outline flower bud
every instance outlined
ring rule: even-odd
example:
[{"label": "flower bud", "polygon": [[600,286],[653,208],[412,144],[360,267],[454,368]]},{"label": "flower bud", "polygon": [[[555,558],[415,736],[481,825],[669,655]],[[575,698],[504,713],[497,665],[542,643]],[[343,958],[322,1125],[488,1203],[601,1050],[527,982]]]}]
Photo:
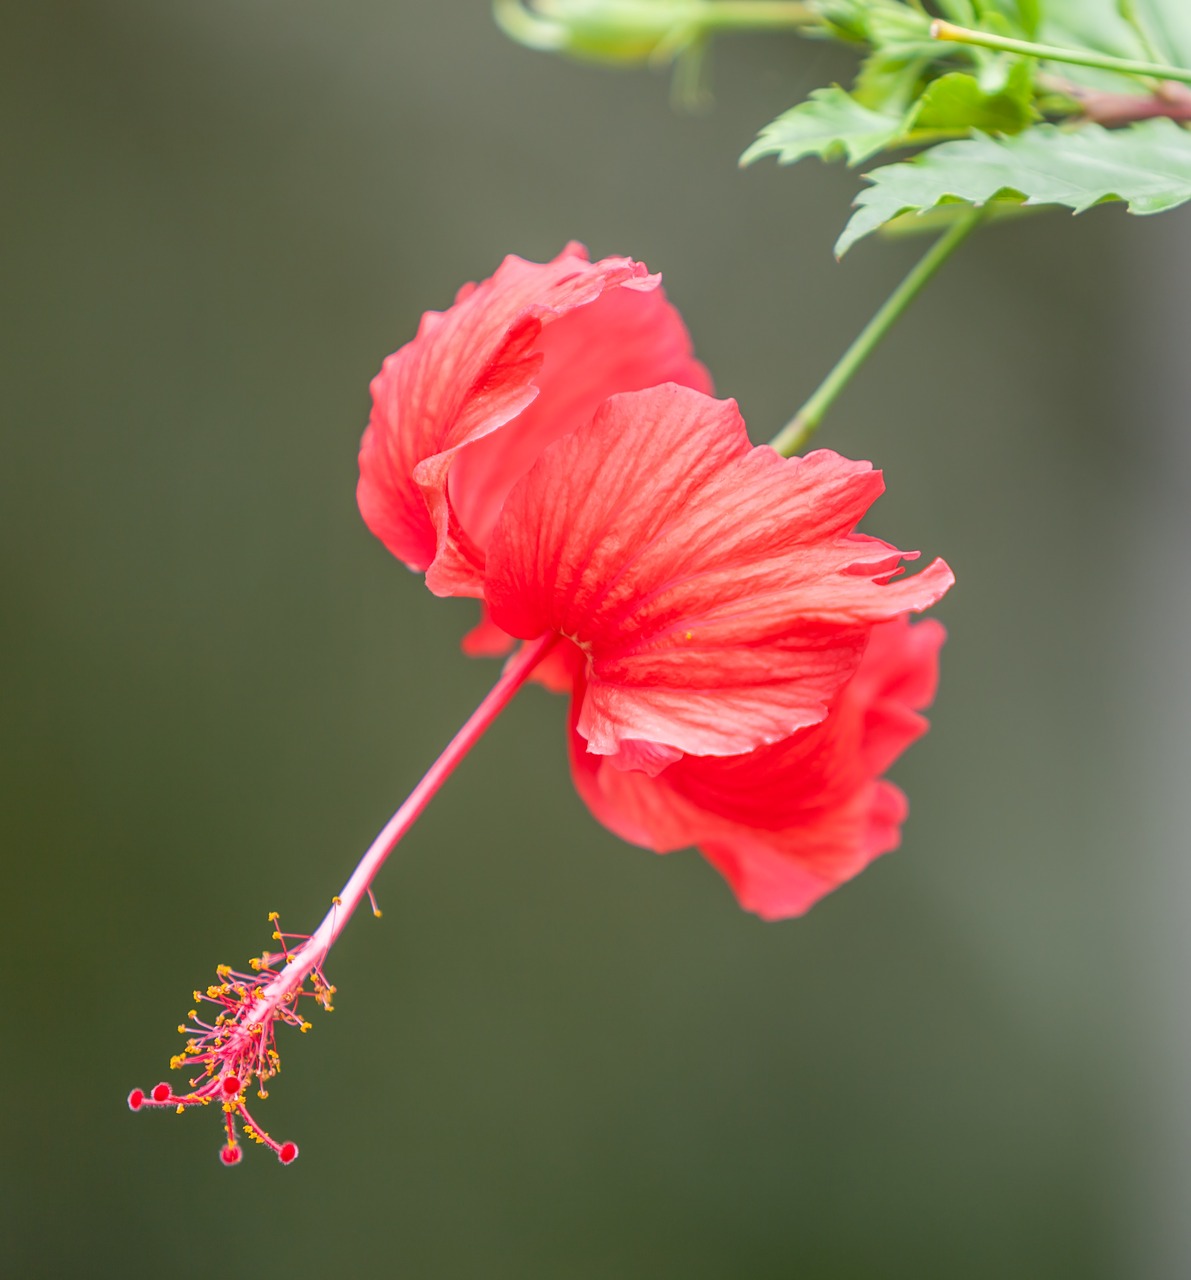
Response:
[{"label": "flower bud", "polygon": [[531,0],[494,0],[494,11],[497,22],[508,36],[529,47],[568,54],[593,61],[630,64],[651,60],[668,61],[701,36],[707,8],[706,0]]}]

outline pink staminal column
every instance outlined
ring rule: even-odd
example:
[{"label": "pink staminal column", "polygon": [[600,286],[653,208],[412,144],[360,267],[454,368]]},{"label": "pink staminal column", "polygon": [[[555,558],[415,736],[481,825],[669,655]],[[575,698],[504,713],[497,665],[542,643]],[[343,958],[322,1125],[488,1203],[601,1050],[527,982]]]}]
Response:
[{"label": "pink staminal column", "polygon": [[281,932],[276,912],[269,915],[280,950],[266,952],[250,961],[250,973],[218,965],[215,984],[193,992],[195,1006],[177,1030],[188,1037],[183,1052],[171,1058],[171,1069],[191,1069],[188,1089],[178,1093],[165,1081],[148,1090],[133,1089],[126,1100],[130,1109],[173,1108],[180,1114],[190,1108],[218,1103],[224,1115],[225,1142],[220,1151],[221,1163],[231,1166],[242,1161],[241,1135],[272,1150],[282,1164],[291,1164],[299,1153],[295,1142],[274,1140],[250,1115],[246,1095],[255,1082],[260,1099],[269,1096],[265,1085],[281,1068],[275,1033],[281,1024],[306,1032],[311,1026],[300,1011],[303,1001],[313,1001],[329,1012],[336,989],[322,971],[326,956],[360,903],[367,898],[379,917],[370,887],[379,869],[453,771],[560,638],[552,633],[525,645],[511,658],[499,680],[368,848],[318,927],[309,936]]}]

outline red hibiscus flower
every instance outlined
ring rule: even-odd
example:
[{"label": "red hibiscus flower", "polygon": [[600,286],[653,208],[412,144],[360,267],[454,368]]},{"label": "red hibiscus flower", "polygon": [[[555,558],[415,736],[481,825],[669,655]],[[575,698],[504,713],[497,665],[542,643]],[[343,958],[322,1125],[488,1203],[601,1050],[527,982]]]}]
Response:
[{"label": "red hibiscus flower", "polygon": [[220,1160],[238,1164],[244,1136],[291,1164],[299,1149],[269,1136],[247,1109],[250,1088],[263,1098],[279,1067],[278,1028],[310,1029],[302,1010],[333,1005],[325,958],[358,906],[371,899],[374,876],[443,783],[525,681],[536,675],[572,693],[571,750],[576,786],[596,816],[623,837],[661,851],[694,844],[725,874],[744,906],[770,918],[795,914],[897,842],[905,798],[879,775],[926,725],[916,713],[930,698],[942,629],[932,622],[911,627],[905,616],[937,602],[954,579],[940,559],[908,578],[901,562],[914,556],[855,529],[884,486],[872,467],[823,450],[791,460],[750,443],[734,402],[713,400],[682,323],[644,268],[624,258],[591,263],[574,245],[544,266],[509,257],[491,280],[463,291],[449,312],[425,316],[416,338],[387,360],[373,386],[374,409],[361,449],[360,507],[370,528],[438,594],[481,597],[488,615],[469,647],[503,650],[523,641],[491,691],[378,835],[311,935],[283,931],[272,912],[274,944],[242,970],[219,965],[214,983],[196,990],[172,1067],[188,1074],[186,1086],[132,1090],[131,1109],[219,1106],[225,1134]]}]

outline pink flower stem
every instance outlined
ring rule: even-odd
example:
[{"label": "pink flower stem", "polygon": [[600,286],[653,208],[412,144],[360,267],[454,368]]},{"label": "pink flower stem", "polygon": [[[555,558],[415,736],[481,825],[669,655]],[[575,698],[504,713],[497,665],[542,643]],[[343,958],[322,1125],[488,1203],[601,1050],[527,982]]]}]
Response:
[{"label": "pink flower stem", "polygon": [[319,926],[290,956],[288,965],[267,985],[241,1021],[242,1026],[265,1022],[281,1003],[289,999],[313,971],[321,966],[329,950],[370,889],[371,883],[389,855],[416,821],[435,794],[560,638],[550,633],[521,647],[507,664],[500,678],[370,845]]},{"label": "pink flower stem", "polygon": [[1147,119],[1163,117],[1178,121],[1191,120],[1191,89],[1171,82],[1162,84],[1149,95],[1114,93],[1091,90],[1057,79],[1053,82],[1060,92],[1076,100],[1081,108],[1082,119],[1108,127],[1116,127]]}]

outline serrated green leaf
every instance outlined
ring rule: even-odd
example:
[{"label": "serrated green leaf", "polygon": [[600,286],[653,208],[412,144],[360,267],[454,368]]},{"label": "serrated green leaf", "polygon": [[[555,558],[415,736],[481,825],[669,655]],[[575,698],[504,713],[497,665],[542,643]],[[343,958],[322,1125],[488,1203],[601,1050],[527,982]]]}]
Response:
[{"label": "serrated green leaf", "polygon": [[908,130],[964,133],[974,128],[988,133],[1015,134],[1029,126],[1037,116],[1032,104],[1032,80],[1029,66],[1022,61],[1011,64],[1003,84],[994,91],[987,91],[975,76],[958,72],[946,74],[932,82],[921,95],[908,121]]},{"label": "serrated green leaf", "polygon": [[985,135],[939,145],[909,161],[884,166],[865,176],[872,185],[859,194],[853,215],[836,244],[836,254],[842,256],[852,244],[901,214],[922,212],[954,200],[980,205],[999,198],[1032,205],[1055,204],[1080,212],[1100,202],[1121,201],[1136,215],[1160,212],[1191,200],[1191,135],[1168,119],[1154,119],[1112,132],[1092,124],[1073,131],[1045,124],[1011,138],[995,138]]},{"label": "serrated green leaf", "polygon": [[791,164],[808,156],[817,156],[826,161],[846,158],[849,164],[859,163],[880,151],[901,133],[902,116],[873,111],[861,105],[839,86],[814,90],[809,99],[768,124],[741,158],[742,166],[766,155],[775,155],[779,164]]}]

